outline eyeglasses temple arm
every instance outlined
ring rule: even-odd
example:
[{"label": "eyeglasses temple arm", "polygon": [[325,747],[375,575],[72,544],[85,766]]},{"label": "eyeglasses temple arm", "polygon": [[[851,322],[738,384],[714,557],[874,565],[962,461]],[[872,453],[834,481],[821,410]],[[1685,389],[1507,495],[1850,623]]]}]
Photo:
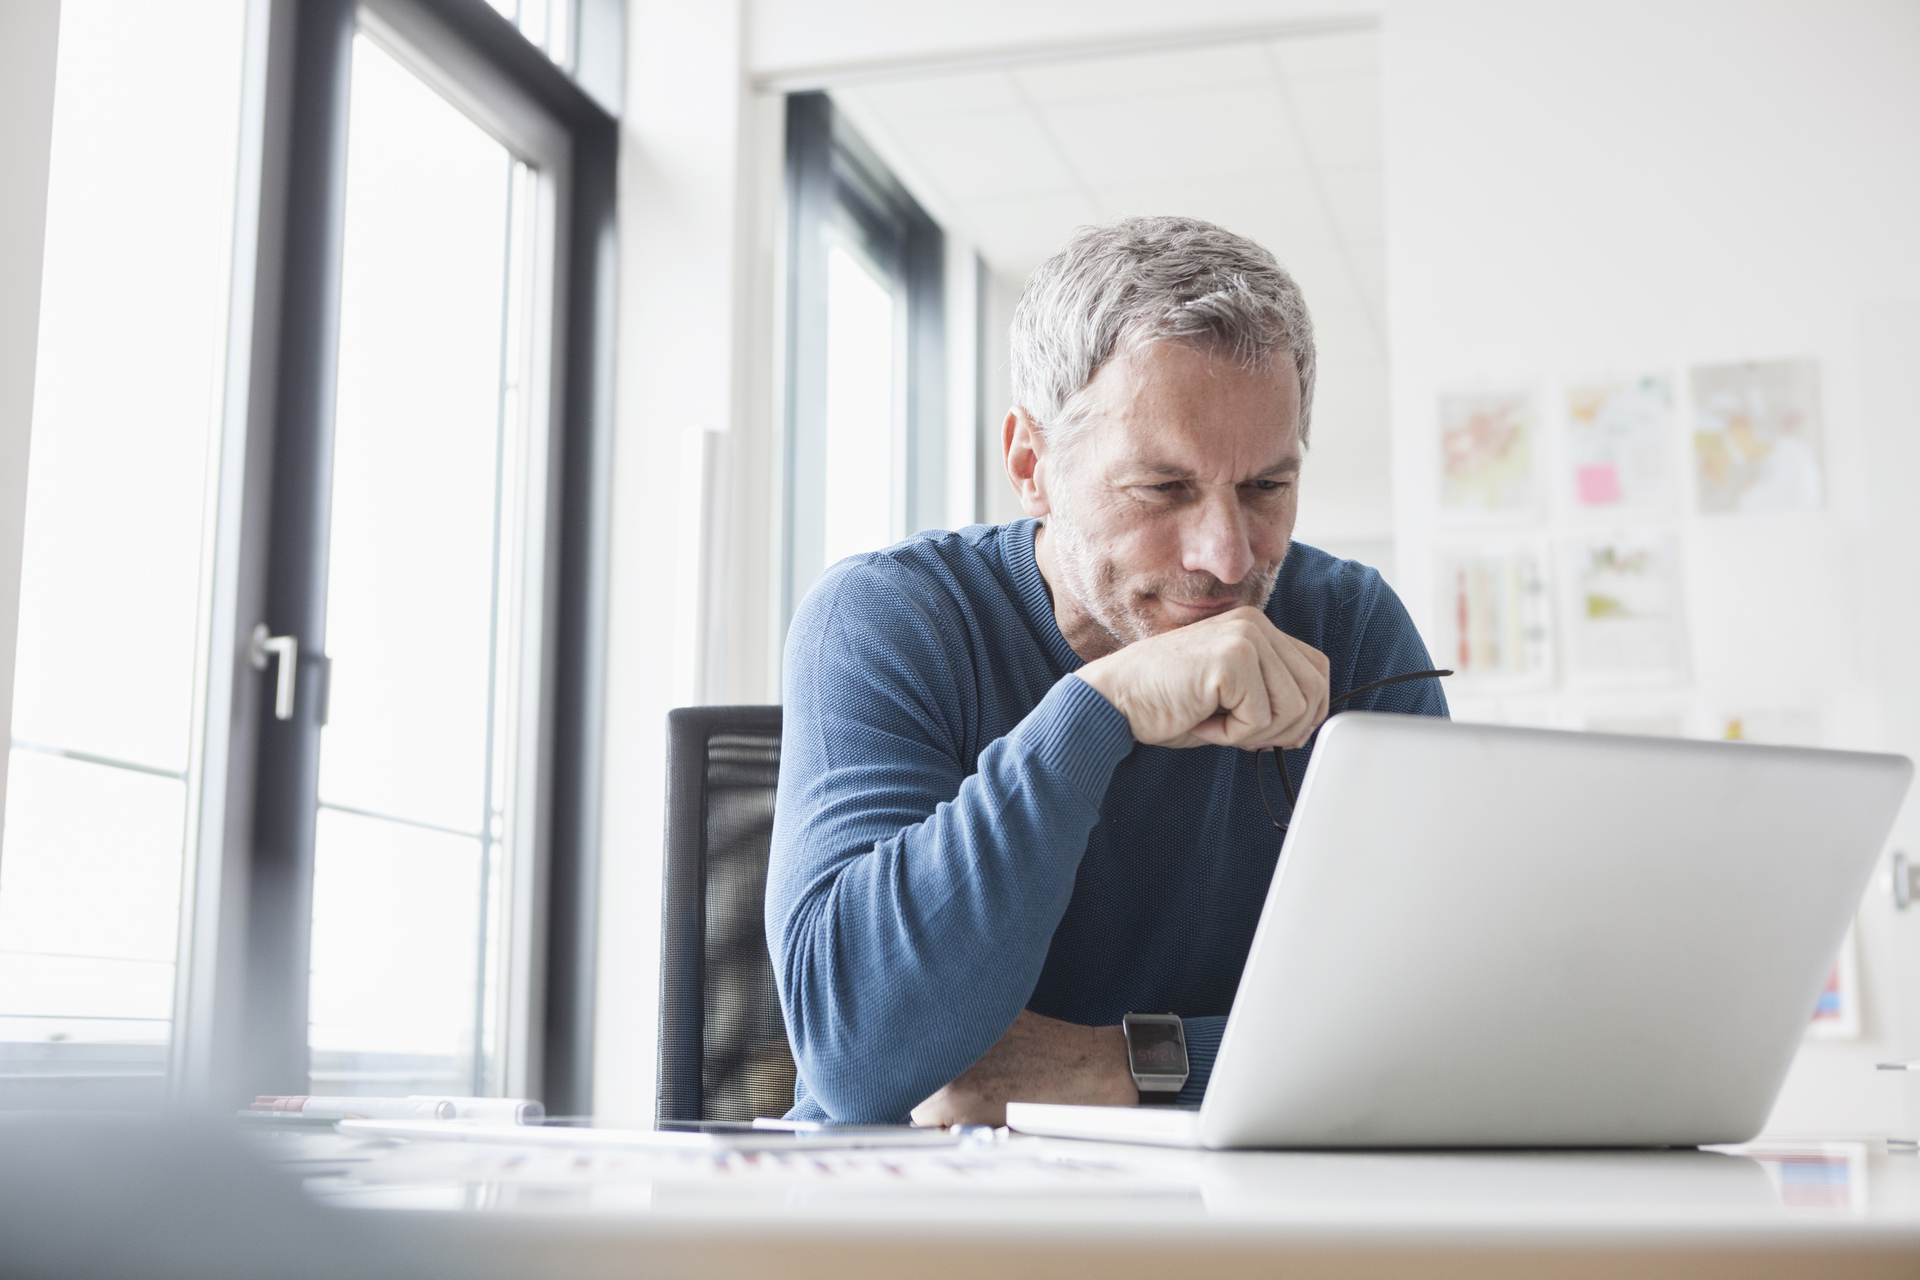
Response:
[{"label": "eyeglasses temple arm", "polygon": [[1386,677],[1352,689],[1330,699],[1329,706],[1334,705],[1384,686],[1410,680],[1451,676],[1455,672],[1444,669],[1435,669],[1404,673]]}]

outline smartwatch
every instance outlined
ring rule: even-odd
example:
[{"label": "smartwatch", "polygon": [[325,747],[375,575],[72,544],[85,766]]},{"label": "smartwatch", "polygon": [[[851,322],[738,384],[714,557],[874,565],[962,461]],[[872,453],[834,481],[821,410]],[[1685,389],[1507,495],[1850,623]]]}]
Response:
[{"label": "smartwatch", "polygon": [[1170,1105],[1174,1102],[1189,1077],[1189,1065],[1181,1018],[1172,1014],[1126,1013],[1122,1022],[1128,1053],[1129,1067],[1137,1088],[1141,1105]]}]

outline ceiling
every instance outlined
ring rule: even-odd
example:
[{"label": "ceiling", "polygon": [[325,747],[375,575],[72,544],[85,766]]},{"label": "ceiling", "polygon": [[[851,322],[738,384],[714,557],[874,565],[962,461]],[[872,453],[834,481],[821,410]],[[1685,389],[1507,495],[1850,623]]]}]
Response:
[{"label": "ceiling", "polygon": [[1216,221],[1266,244],[1309,288],[1317,314],[1332,304],[1377,333],[1383,317],[1379,35],[1365,30],[1041,64],[833,89],[832,97],[941,224],[975,245],[996,273],[1016,283],[1062,244],[1074,227],[1131,213],[1184,213]]},{"label": "ceiling", "polygon": [[1314,315],[1322,372],[1315,408],[1313,524],[1334,537],[1374,537],[1391,526],[1385,353],[1381,93],[1378,31],[1364,29],[1180,48],[1161,52],[1070,59],[832,88],[835,103],[947,232],[973,243],[994,273],[1014,289],[1079,226],[1133,213],[1179,213],[1210,219],[1265,244],[1298,279]]}]

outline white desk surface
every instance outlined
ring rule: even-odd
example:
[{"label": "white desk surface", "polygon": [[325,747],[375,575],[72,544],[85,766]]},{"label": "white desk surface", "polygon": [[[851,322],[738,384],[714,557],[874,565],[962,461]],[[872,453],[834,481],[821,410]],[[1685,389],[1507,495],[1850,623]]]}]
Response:
[{"label": "white desk surface", "polygon": [[349,1208],[423,1211],[416,1220],[509,1257],[522,1250],[529,1274],[580,1275],[650,1274],[771,1275],[1131,1275],[1480,1275],[1836,1275],[1920,1275],[1920,1156],[1878,1140],[1770,1141],[1705,1151],[1334,1153],[1201,1153],[1027,1138],[955,1150],[789,1153],[782,1158],[429,1142],[387,1143],[312,1131],[259,1136],[320,1202]]}]

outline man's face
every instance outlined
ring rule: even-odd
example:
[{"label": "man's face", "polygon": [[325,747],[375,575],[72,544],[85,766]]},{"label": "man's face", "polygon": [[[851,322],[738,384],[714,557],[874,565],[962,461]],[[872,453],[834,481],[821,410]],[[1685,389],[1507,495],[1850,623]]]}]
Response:
[{"label": "man's face", "polygon": [[1298,379],[1292,362],[1282,354],[1252,373],[1227,355],[1163,341],[1104,366],[1086,388],[1091,418],[1084,433],[1064,452],[1045,448],[1036,478],[1047,513],[1042,567],[1050,567],[1063,629],[1078,651],[1110,650],[1243,605],[1264,607],[1289,543],[1296,516],[1300,463]]}]

